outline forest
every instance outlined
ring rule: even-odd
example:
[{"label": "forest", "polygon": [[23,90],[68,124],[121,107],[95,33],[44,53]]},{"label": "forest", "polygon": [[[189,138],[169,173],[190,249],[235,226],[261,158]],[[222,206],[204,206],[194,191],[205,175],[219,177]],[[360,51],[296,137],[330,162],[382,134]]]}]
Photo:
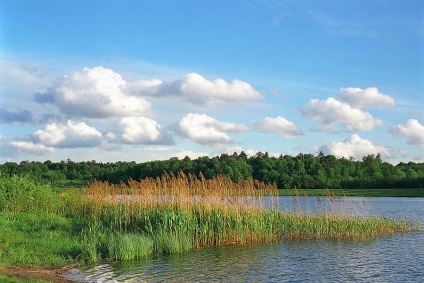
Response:
[{"label": "forest", "polygon": [[243,153],[223,154],[213,157],[204,156],[193,159],[186,157],[182,159],[175,157],[165,160],[150,161],[141,163],[131,162],[109,162],[105,163],[93,161],[75,162],[70,159],[59,162],[53,162],[49,160],[42,162],[35,161],[9,162],[0,165],[0,173],[4,175],[25,175],[38,182],[54,184],[64,180],[70,180],[81,183],[87,183],[95,181],[107,181],[114,184],[126,182],[130,179],[137,180],[143,179],[148,177],[155,178],[165,173],[177,175],[181,171],[187,174],[203,175],[207,180],[220,175],[228,176],[235,182],[248,179],[254,179],[266,183],[276,184],[279,189],[301,188],[306,189],[329,189],[404,188],[424,188],[424,163],[402,162],[396,165],[383,161],[380,154],[363,156],[362,160],[355,160],[351,158],[337,158],[333,155],[325,155],[321,152],[317,155],[307,154],[271,156],[267,153],[258,152],[250,157]]}]

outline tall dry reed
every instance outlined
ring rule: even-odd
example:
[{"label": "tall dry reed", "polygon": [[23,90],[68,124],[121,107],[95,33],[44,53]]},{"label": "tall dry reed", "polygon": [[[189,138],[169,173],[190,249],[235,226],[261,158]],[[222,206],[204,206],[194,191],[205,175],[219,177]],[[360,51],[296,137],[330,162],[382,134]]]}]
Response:
[{"label": "tall dry reed", "polygon": [[[383,218],[364,218],[333,213],[283,212],[277,208],[277,187],[252,180],[242,180],[236,183],[226,176],[219,176],[213,179],[205,179],[203,175],[197,176],[180,172],[177,176],[165,174],[157,178],[149,178],[138,181],[132,180],[116,185],[105,182],[96,182],[85,188],[77,195],[72,196],[68,207],[73,214],[83,218],[102,235],[111,233],[117,240],[114,247],[110,241],[95,239],[96,244],[90,246],[91,256],[102,253],[114,258],[127,258],[132,256],[121,254],[131,246],[130,239],[151,239],[142,241],[153,243],[151,253],[176,253],[209,245],[248,244],[262,242],[273,242],[285,239],[348,239],[365,240],[379,236],[409,231],[417,228],[407,222]],[[272,202],[265,207],[264,196],[271,196]],[[329,193],[328,200],[333,201],[338,198]],[[137,233],[143,237],[136,237]]]}]

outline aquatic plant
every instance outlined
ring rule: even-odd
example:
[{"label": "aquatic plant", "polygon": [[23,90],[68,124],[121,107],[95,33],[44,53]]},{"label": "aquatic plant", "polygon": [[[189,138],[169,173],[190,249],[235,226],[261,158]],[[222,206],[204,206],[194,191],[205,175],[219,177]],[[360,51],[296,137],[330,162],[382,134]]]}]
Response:
[{"label": "aquatic plant", "polygon": [[[330,209],[322,213],[312,213],[299,207],[297,211],[285,211],[277,205],[277,190],[275,185],[249,180],[235,182],[223,175],[207,181],[203,176],[186,175],[181,172],[176,176],[165,174],[157,178],[148,178],[138,181],[133,180],[116,185],[105,182],[96,182],[82,189],[74,189],[55,194],[48,186],[40,186],[29,180],[18,177],[0,178],[0,189],[3,193],[0,200],[0,262],[8,264],[63,264],[70,261],[80,260],[88,264],[105,260],[127,260],[140,259],[152,255],[180,253],[205,246],[242,245],[264,242],[275,242],[283,240],[324,239],[339,239],[362,240],[419,229],[418,225],[407,221],[376,217],[367,218],[349,215]],[[321,201],[330,204],[340,199],[329,192]]]},{"label": "aquatic plant", "polygon": [[[131,180],[126,184],[122,183],[118,185],[101,182],[94,183],[81,192],[87,197],[80,198],[80,207],[72,213],[79,213],[91,223],[101,228],[102,233],[124,233],[124,235],[138,235],[152,241],[151,251],[144,254],[180,253],[195,248],[211,245],[249,244],[263,242],[274,242],[286,239],[294,240],[311,239],[337,239],[365,240],[385,235],[392,235],[397,232],[406,232],[418,228],[406,221],[376,217],[367,218],[349,215],[329,210],[325,213],[311,213],[300,208],[295,212],[282,212],[273,200],[265,206],[264,196],[277,195],[276,187],[251,180],[234,183],[228,177],[222,176],[209,180],[180,172],[177,176],[165,174],[160,178],[137,181]],[[134,243],[130,245],[131,237],[126,237],[127,245],[134,247],[138,245],[150,246],[134,238]],[[341,199],[329,192],[326,199],[330,203]],[[129,255],[120,255],[121,259],[137,258]],[[112,252],[110,248],[103,257],[111,257]],[[96,250],[104,249],[107,245],[102,244]]]}]

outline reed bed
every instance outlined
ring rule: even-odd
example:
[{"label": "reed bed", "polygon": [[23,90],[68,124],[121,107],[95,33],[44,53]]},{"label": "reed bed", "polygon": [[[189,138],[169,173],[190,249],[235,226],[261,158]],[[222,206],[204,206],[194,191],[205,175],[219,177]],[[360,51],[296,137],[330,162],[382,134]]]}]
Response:
[{"label": "reed bed", "polygon": [[[405,221],[378,217],[366,218],[333,213],[313,213],[301,211],[293,212],[283,212],[277,205],[277,189],[275,185],[268,185],[257,181],[247,180],[236,183],[224,176],[219,176],[215,179],[207,180],[202,176],[186,175],[181,172],[176,176],[165,174],[161,177],[154,179],[150,178],[139,181],[129,180],[128,184],[123,183],[116,185],[103,182],[96,182],[69,198],[69,204],[65,206],[68,213],[86,220],[86,228],[83,232],[86,245],[84,258],[88,261],[94,261],[106,258],[116,260],[135,259],[154,254],[172,254],[212,245],[217,246],[236,244],[244,245],[263,242],[269,243],[287,239],[294,240],[311,239],[315,240],[330,239],[368,240],[379,236],[392,235],[398,232],[406,232],[418,229],[417,225]],[[264,196],[272,199],[265,208]],[[330,202],[336,200],[336,196],[329,195]]]},{"label": "reed bed", "polygon": [[153,178],[147,178],[139,181],[129,180],[128,184],[122,183],[115,185],[104,182],[95,182],[83,191],[84,194],[102,202],[106,199],[127,203],[130,202],[137,202],[140,206],[151,207],[170,203],[181,208],[185,207],[189,208],[195,203],[202,203],[214,206],[230,206],[234,208],[249,207],[262,207],[262,196],[277,196],[278,192],[275,184],[267,184],[251,179],[234,182],[227,176],[218,176],[212,179],[205,179],[201,173],[199,177],[193,174],[185,175],[181,170],[177,176],[165,173],[161,177]]},{"label": "reed bed", "polygon": [[[181,172],[177,176],[165,174],[159,178],[152,178],[115,185],[104,182],[96,182],[83,189],[73,189],[57,194],[48,186],[40,186],[27,178],[19,177],[0,177],[0,261],[4,264],[35,264],[62,265],[80,260],[86,263],[93,263],[105,260],[132,260],[154,255],[180,253],[206,246],[245,245],[262,242],[271,243],[283,240],[324,239],[366,240],[399,232],[408,232],[421,228],[415,223],[381,217],[365,218],[348,215],[330,206],[340,198],[329,192],[320,203],[325,209],[325,213],[313,213],[306,208],[285,212],[283,207],[278,207],[276,186],[252,180],[233,182],[223,175],[207,181],[203,176],[186,175]],[[298,202],[300,195],[293,199]]]}]

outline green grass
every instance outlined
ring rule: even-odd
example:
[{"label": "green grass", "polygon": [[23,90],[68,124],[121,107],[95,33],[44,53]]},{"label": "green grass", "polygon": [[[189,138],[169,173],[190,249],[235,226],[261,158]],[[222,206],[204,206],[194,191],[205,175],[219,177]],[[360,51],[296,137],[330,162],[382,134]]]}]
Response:
[{"label": "green grass", "polygon": [[28,178],[15,176],[13,177],[0,177],[0,217],[0,265],[6,266],[13,265],[29,265],[62,266],[76,260],[82,249],[78,233],[81,225],[78,218],[68,216],[64,213],[66,208],[65,199],[57,194],[47,185],[38,185]]},{"label": "green grass", "polygon": [[[331,189],[330,192],[335,195],[342,196],[352,196],[375,197],[424,197],[424,188],[410,188],[408,189],[350,189],[346,190],[338,189]],[[297,195],[320,196],[325,196],[328,194],[328,190],[322,189],[297,189]],[[279,189],[277,193],[281,196],[296,196],[296,191],[292,189]]]},{"label": "green grass", "polygon": [[383,217],[363,218],[330,213],[314,214],[300,211],[295,213],[264,209],[260,200],[262,195],[267,195],[272,188],[258,182],[234,183],[224,177],[212,180],[198,179],[192,176],[180,175],[176,176],[165,176],[160,179],[148,179],[141,182],[130,181],[129,184],[111,185],[107,183],[95,183],[90,188],[57,192],[50,187],[37,185],[29,179],[17,177],[0,177],[0,266],[21,265],[64,266],[76,263],[84,264],[105,261],[137,260],[155,255],[180,253],[210,245],[220,246],[235,244],[244,245],[263,242],[275,242],[294,239],[336,239],[365,240],[401,232],[410,232],[421,228],[417,224]]},{"label": "green grass", "polygon": [[9,213],[0,213],[0,246],[2,246],[0,253],[0,264],[5,266],[14,265],[28,265],[63,266],[76,259],[81,252],[83,247],[80,243],[78,235],[74,234],[72,220],[57,215],[37,213],[31,213],[21,212],[18,216],[13,216]]}]

